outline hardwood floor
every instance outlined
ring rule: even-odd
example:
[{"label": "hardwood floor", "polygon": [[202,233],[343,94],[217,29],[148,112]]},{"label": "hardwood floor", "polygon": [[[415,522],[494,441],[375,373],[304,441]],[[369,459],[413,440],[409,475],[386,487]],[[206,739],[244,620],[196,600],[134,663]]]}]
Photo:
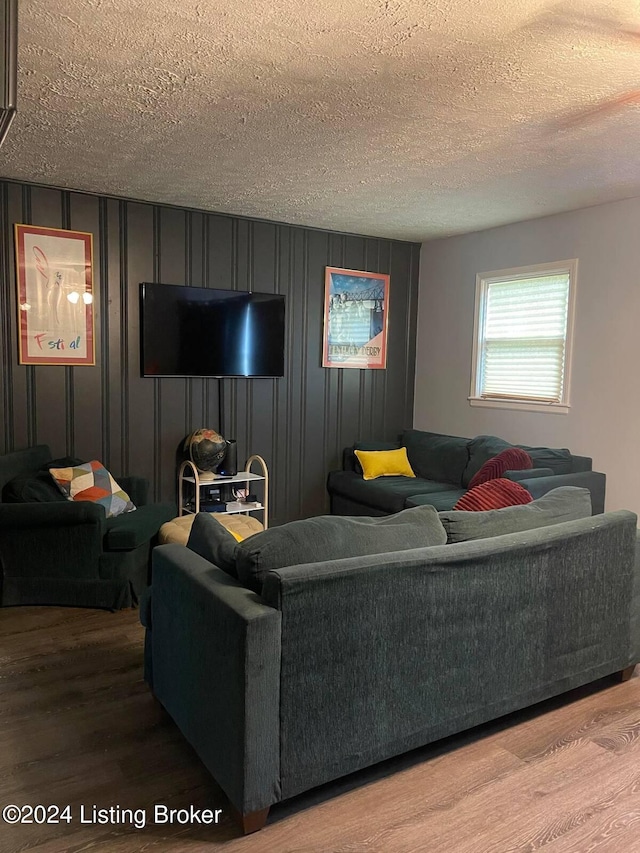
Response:
[{"label": "hardwood floor", "polygon": [[[197,853],[219,849],[235,853],[499,853],[542,850],[546,853],[640,853],[640,677],[618,684],[610,679],[503,720],[388,762],[272,808],[266,828],[252,836],[240,837],[225,797],[142,681],[142,630],[135,611],[108,612],[55,608],[7,608],[0,610],[0,805],[69,805],[72,820],[54,825],[8,825],[0,821],[0,853],[150,852]],[[153,823],[155,803],[174,809],[221,809],[218,825]],[[144,810],[145,826],[80,823],[80,807],[88,820],[93,807]]]}]

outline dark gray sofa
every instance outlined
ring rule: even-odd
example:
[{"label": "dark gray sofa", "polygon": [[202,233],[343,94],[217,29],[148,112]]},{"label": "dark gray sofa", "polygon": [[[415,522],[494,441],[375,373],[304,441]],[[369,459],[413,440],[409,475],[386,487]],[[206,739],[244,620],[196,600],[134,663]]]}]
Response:
[{"label": "dark gray sofa", "polygon": [[153,551],[153,590],[140,613],[146,628],[145,679],[240,814],[245,832],[261,828],[272,804],[380,761],[472,727],[616,672],[627,678],[640,655],[640,570],[636,565],[636,516],[625,510],[491,538],[294,566],[268,571],[260,595],[183,545],[162,545]]},{"label": "dark gray sofa", "polygon": [[[593,514],[604,513],[606,477],[603,473],[593,471],[591,458],[573,454],[567,449],[512,445],[499,437],[482,435],[471,439],[411,429],[403,431],[398,442],[359,442],[343,451],[343,468],[329,473],[327,482],[331,514],[379,516],[398,512],[407,507],[429,504],[440,510],[451,509],[467,490],[471,480],[483,464],[506,448],[516,446],[530,453],[535,467],[531,470],[506,472],[503,476],[519,482],[536,498],[559,486],[587,487],[591,493]],[[363,479],[353,450],[386,450],[404,446],[416,477],[386,476],[371,480]]]}]

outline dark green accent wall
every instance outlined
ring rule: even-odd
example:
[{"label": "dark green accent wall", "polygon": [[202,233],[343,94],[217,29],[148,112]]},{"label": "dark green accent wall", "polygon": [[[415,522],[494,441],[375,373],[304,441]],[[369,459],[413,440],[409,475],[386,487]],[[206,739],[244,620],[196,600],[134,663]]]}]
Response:
[{"label": "dark green accent wall", "polygon": [[[7,452],[36,443],[49,443],[55,456],[69,455],[100,459],[115,473],[144,475],[150,479],[157,499],[175,499],[175,450],[181,439],[193,429],[207,425],[238,441],[239,463],[253,452],[265,457],[271,472],[271,523],[328,512],[325,484],[327,472],[340,465],[342,447],[359,438],[392,438],[412,424],[419,244],[369,238],[9,182],[0,182],[0,351],[3,365],[0,377],[0,452]],[[286,377],[279,379],[141,379],[139,362],[138,285],[143,281],[280,292],[287,296]],[[94,238],[94,278],[96,297],[96,367],[26,366],[18,364],[17,318],[13,228],[15,222],[93,232]],[[387,370],[322,369],[321,365],[324,271],[326,265],[391,274]],[[219,381],[223,382],[224,422],[219,419]]]}]

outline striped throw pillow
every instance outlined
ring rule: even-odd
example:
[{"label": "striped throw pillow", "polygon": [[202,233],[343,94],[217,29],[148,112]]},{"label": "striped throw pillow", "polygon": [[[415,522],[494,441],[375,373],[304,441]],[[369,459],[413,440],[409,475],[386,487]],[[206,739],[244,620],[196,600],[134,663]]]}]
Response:
[{"label": "striped throw pillow", "polygon": [[530,503],[534,499],[529,491],[518,483],[504,478],[498,478],[481,484],[465,493],[458,501],[453,508],[454,510],[479,511],[498,509],[505,507]]},{"label": "striped throw pillow", "polygon": [[511,447],[504,450],[484,463],[471,480],[469,484],[470,489],[485,482],[502,477],[506,471],[517,470],[527,470],[533,468],[533,464],[531,456],[525,451],[519,448]]}]

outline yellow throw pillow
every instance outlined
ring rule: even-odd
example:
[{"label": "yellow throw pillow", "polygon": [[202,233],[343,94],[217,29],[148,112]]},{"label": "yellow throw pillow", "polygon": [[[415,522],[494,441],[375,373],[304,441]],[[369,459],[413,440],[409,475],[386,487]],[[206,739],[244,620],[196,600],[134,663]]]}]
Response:
[{"label": "yellow throw pillow", "polygon": [[399,476],[412,477],[416,476],[409,463],[406,447],[403,447],[395,450],[381,451],[364,451],[358,450],[354,451],[362,467],[364,480],[376,479],[381,476]]}]

